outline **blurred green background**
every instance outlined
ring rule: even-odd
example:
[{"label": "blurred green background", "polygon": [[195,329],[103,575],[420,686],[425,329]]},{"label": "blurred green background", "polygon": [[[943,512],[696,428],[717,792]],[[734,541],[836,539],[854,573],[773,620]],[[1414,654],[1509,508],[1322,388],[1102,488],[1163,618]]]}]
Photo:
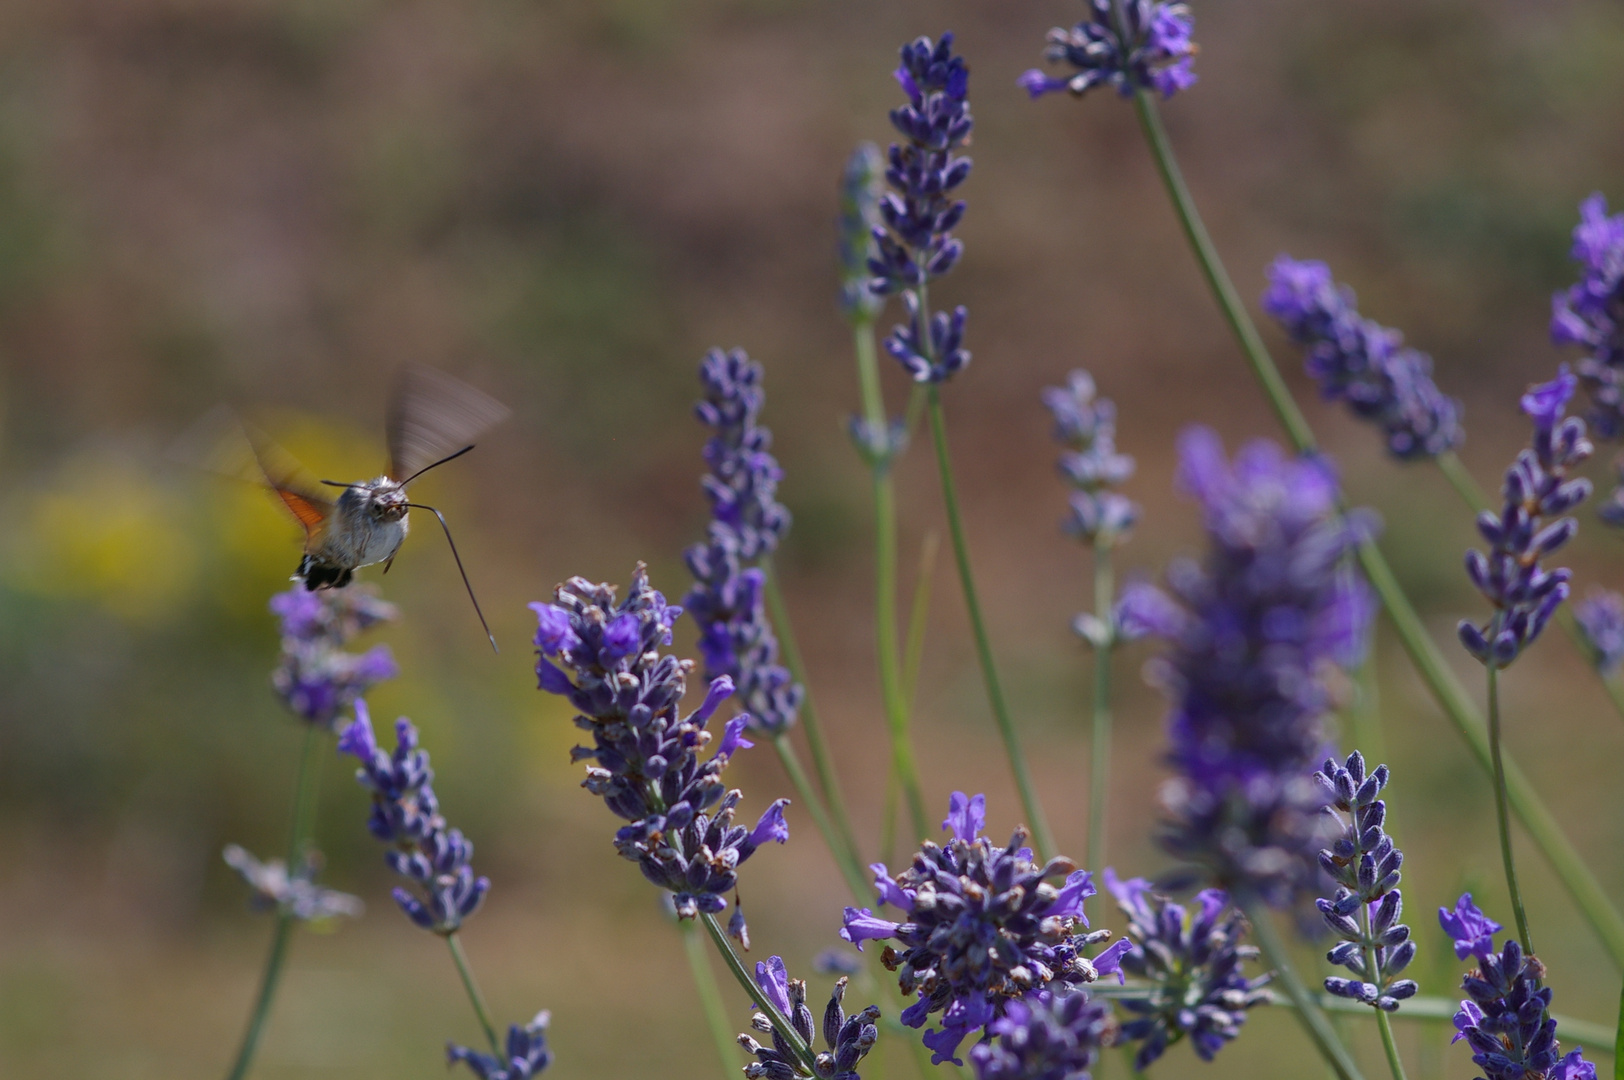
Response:
[{"label": "blurred green background", "polygon": [[[1148,574],[1200,543],[1192,508],[1171,494],[1171,439],[1198,419],[1236,440],[1277,433],[1183,246],[1128,108],[1110,97],[1028,103],[1013,82],[1081,4],[755,0],[73,0],[0,7],[0,988],[0,1074],[21,1077],[218,1077],[237,1043],[270,929],[218,856],[227,841],[270,855],[283,843],[299,735],[267,687],[277,639],[264,603],[297,562],[296,529],[268,499],[167,462],[164,448],[218,401],[244,406],[321,476],[359,477],[377,469],[384,393],[398,365],[418,361],[454,371],[507,401],[516,415],[421,492],[447,510],[504,652],[489,654],[442,543],[423,526],[381,588],[405,616],[381,632],[405,670],[372,700],[422,726],[447,814],[474,839],[494,892],[463,938],[503,1022],[552,1008],[558,1076],[718,1076],[675,934],[639,874],[612,853],[610,817],[578,785],[568,713],[533,690],[525,605],[571,574],[623,582],[640,558],[669,595],[687,589],[679,553],[703,528],[694,368],[708,345],[742,345],[768,366],[769,409],[795,525],[781,558],[799,632],[860,828],[878,834],[885,763],[871,647],[867,480],[840,429],[857,398],[848,338],[833,306],[835,179],[856,140],[886,140],[896,45],[951,26],[970,62],[976,127],[962,267],[935,294],[970,305],[973,364],[946,393],[955,454],[996,646],[1063,847],[1082,847],[1088,658],[1066,624],[1087,599],[1087,556],[1056,531],[1064,501],[1038,391],[1083,364],[1117,403],[1145,522],[1122,561]],[[1370,313],[1436,356],[1440,385],[1467,402],[1467,463],[1488,487],[1525,436],[1514,395],[1558,363],[1544,330],[1579,199],[1597,189],[1624,200],[1624,11],[1613,1],[1375,0],[1355,5],[1199,2],[1200,84],[1165,110],[1199,203],[1247,296],[1277,252],[1330,259]],[[349,766],[328,762],[319,829],[330,881],[367,899],[363,921],[298,939],[257,1077],[438,1077],[443,1040],[477,1038],[444,949],[398,916]],[[1505,920],[1488,787],[1384,632],[1377,651],[1392,830],[1402,847],[1424,992],[1447,995],[1459,971],[1430,913],[1466,886]],[[1556,634],[1506,678],[1509,741],[1614,896],[1624,902],[1624,816],[1616,777],[1624,726]],[[1368,430],[1314,401],[1290,349],[1269,335],[1356,499],[1382,511],[1388,552],[1463,675],[1479,678],[1452,640],[1455,619],[1482,613],[1459,568],[1471,521],[1433,470],[1392,465]],[[994,833],[1018,816],[946,559],[940,564],[917,726],[929,799],[986,789]],[[809,822],[792,809],[793,843],[752,860],[744,885],[757,953],[781,952],[799,974],[833,939],[845,893]],[[1140,649],[1124,656],[1110,846],[1119,869],[1150,874],[1163,702],[1139,682]],[[1611,1023],[1618,978],[1531,849],[1523,872],[1560,1011]],[[1178,1046],[1152,1075],[1319,1076],[1294,1023],[1262,1013],[1212,1067]],[[917,446],[900,468],[905,576],[941,515],[929,456]],[[1572,556],[1580,585],[1624,586],[1619,543],[1589,516]],[[1472,1075],[1442,1029],[1402,1026],[1413,1069]],[[730,772],[755,808],[789,787],[766,751]],[[1371,1031],[1353,1026],[1366,1066],[1380,1067]]]}]

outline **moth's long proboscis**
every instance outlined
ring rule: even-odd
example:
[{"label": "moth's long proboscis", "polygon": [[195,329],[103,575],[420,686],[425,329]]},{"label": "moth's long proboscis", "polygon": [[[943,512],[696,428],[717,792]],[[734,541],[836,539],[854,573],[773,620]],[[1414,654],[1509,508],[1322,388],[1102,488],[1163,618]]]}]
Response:
[{"label": "moth's long proboscis", "polygon": [[433,513],[441,525],[472,604],[494,650],[499,653],[499,649],[475,595],[446,520],[438,509],[425,504],[407,503],[408,507],[425,510]]}]

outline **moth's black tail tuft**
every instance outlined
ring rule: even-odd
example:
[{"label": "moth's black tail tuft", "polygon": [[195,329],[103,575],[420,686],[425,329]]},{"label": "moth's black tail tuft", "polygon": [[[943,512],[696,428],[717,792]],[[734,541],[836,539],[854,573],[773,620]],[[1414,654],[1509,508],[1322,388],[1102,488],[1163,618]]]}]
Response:
[{"label": "moth's black tail tuft", "polygon": [[312,556],[307,555],[302,558],[295,576],[303,581],[308,591],[330,588],[342,588],[350,584],[353,578],[353,569],[339,567],[315,560]]}]

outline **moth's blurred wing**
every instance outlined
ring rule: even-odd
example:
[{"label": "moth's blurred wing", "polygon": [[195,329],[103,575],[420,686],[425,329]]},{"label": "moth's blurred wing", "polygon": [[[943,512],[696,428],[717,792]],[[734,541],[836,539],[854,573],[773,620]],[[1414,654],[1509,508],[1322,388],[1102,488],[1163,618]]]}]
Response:
[{"label": "moth's blurred wing", "polygon": [[312,485],[304,480],[305,472],[296,459],[259,430],[245,423],[235,411],[222,405],[206,414],[171,445],[167,457],[217,473],[231,479],[274,491],[305,529],[308,538],[321,529],[333,508],[332,501],[317,493]]},{"label": "moth's blurred wing", "polygon": [[405,368],[397,382],[387,418],[387,435],[391,459],[388,475],[398,480],[408,479],[427,466],[470,444],[477,436],[509,415],[509,410],[490,396],[444,373],[425,367],[413,365]]}]

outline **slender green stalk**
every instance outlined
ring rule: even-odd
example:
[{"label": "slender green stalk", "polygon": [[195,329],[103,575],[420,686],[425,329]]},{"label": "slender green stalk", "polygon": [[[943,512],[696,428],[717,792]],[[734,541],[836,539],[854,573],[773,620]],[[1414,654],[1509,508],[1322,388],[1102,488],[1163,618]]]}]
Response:
[{"label": "slender green stalk", "polygon": [[770,1021],[774,1028],[809,1072],[816,1074],[814,1058],[810,1049],[791,1023],[759,988],[744,966],[714,915],[706,913],[699,916],[725,964],[747,996]]},{"label": "slender green stalk", "polygon": [[[1491,661],[1487,666],[1489,739],[1493,764],[1493,774],[1496,815],[1504,872],[1520,942],[1526,952],[1533,954],[1535,950],[1529,934],[1528,923],[1516,872],[1505,779],[1505,770],[1501,744],[1501,713],[1498,688],[1498,666]],[[1498,613],[1493,620],[1489,641],[1493,641],[1499,632],[1501,620]]]},{"label": "slender green stalk", "polygon": [[1041,808],[1041,804],[1002,691],[978,598],[965,534],[959,509],[953,472],[946,439],[945,421],[938,387],[933,384],[928,391],[927,409],[940,476],[944,506],[961,584],[989,702],[1001,734],[1033,840],[1041,857],[1052,857],[1057,851]]},{"label": "slender green stalk", "polygon": [[1296,1010],[1299,1021],[1321,1055],[1341,1080],[1362,1080],[1362,1076],[1347,1049],[1337,1037],[1328,1020],[1291,965],[1289,956],[1267,909],[1254,902],[1248,902],[1243,905],[1259,945]]},{"label": "slender green stalk", "polygon": [[1112,612],[1114,585],[1111,535],[1102,531],[1096,538],[1094,548],[1094,588],[1095,616],[1106,630],[1106,637],[1094,645],[1095,657],[1090,772],[1090,794],[1087,845],[1084,854],[1084,866],[1098,868],[1106,863],[1107,814],[1112,725],[1110,678],[1115,641]]},{"label": "slender green stalk", "polygon": [[[1269,402],[1299,453],[1315,451],[1313,435],[1256,331],[1205,230],[1180,173],[1154,103],[1145,92],[1135,95],[1135,104],[1152,154],[1201,269]],[[1368,540],[1359,545],[1356,554],[1414,666],[1448,718],[1486,771],[1492,771],[1492,756],[1484,720],[1434,644],[1377,546]],[[1619,967],[1624,968],[1624,920],[1556,820],[1512,760],[1504,760],[1505,785],[1509,803]]]},{"label": "slender green stalk", "polygon": [[[1614,1080],[1624,1080],[1624,990],[1621,990],[1619,1018],[1614,1037],[1613,1051],[1614,1057]],[[1600,1045],[1605,1046],[1605,1039]],[[1558,1027],[1560,1031],[1561,1026],[1559,1021]]]},{"label": "slender green stalk", "polygon": [[698,997],[719,1056],[719,1061],[728,1080],[735,1080],[735,1065],[739,1059],[739,1049],[698,928],[692,921],[682,920],[681,925],[685,951]]},{"label": "slender green stalk", "polygon": [[859,850],[848,816],[829,748],[814,708],[806,667],[795,636],[772,556],[762,558],[760,565],[765,575],[765,596],[770,616],[777,632],[784,657],[794,679],[802,686],[804,694],[800,712],[801,725],[805,733],[821,788],[829,807],[829,817],[837,829],[840,840],[855,859]]},{"label": "slender green stalk", "polygon": [[[263,970],[259,992],[237,1055],[228,1076],[230,1080],[241,1080],[248,1075],[262,1037],[281,978],[291,937],[296,921],[290,912],[278,911],[270,949]],[[324,732],[313,724],[306,724],[296,781],[286,867],[290,874],[296,873],[303,862],[305,846],[314,817]]]},{"label": "slender green stalk", "polygon": [[444,937],[472,1007],[494,1055],[501,1061],[505,1056],[487,1006],[476,982],[457,933],[453,932]]},{"label": "slender green stalk", "polygon": [[870,892],[855,849],[847,845],[838,834],[810,781],[787,734],[780,734],[772,738],[773,745],[785,770],[807,809],[843,876],[855,895],[862,897]]},{"label": "slender green stalk", "polygon": [[[1394,1080],[1406,1080],[1405,1072],[1393,1032],[1389,1013],[1380,1009],[1373,1008],[1390,1070]],[[1373,980],[1379,978],[1380,968],[1376,946],[1368,943],[1371,936],[1371,925],[1369,905],[1360,903],[1360,925],[1367,942],[1364,952],[1367,977]]]}]

